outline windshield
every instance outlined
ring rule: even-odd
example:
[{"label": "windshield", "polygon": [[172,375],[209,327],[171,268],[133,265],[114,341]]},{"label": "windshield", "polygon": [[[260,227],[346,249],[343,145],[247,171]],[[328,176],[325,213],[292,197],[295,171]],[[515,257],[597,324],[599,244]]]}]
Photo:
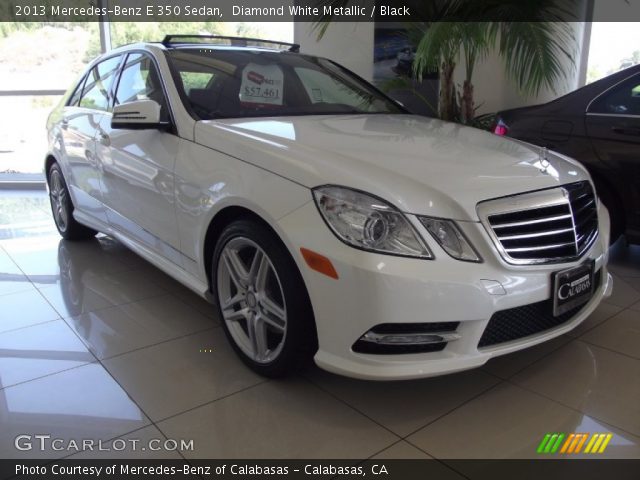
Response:
[{"label": "windshield", "polygon": [[230,49],[176,49],[168,52],[168,57],[173,66],[177,86],[183,90],[182,97],[200,119],[301,115],[371,113],[405,113],[396,104],[368,84],[334,63],[325,59],[286,52]]}]

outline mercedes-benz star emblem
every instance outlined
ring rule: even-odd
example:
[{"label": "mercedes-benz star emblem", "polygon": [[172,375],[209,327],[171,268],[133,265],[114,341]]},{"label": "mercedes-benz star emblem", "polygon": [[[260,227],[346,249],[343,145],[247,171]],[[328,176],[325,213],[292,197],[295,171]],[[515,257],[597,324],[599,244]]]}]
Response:
[{"label": "mercedes-benz star emblem", "polygon": [[539,161],[540,167],[540,171],[545,174],[549,174],[548,169],[551,165],[547,158],[548,153],[548,149],[546,147],[542,147],[539,154],[540,159]]}]

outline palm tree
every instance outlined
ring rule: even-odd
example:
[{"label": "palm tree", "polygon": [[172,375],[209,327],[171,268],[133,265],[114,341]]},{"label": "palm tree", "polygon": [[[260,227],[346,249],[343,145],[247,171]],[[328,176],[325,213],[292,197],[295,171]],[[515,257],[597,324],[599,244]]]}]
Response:
[{"label": "palm tree", "polygon": [[472,76],[476,63],[487,54],[494,39],[494,31],[487,22],[436,22],[413,27],[423,30],[417,49],[413,67],[415,76],[420,79],[425,71],[439,71],[439,97],[438,112],[441,119],[452,121],[457,117],[457,106],[456,91],[453,78],[458,58],[462,57],[466,72],[460,99],[460,118],[465,124],[474,118],[474,107]]},{"label": "palm tree", "polygon": [[[419,15],[423,22],[412,25],[410,37],[415,37],[417,29],[419,39],[413,67],[415,76],[420,80],[424,72],[439,70],[439,97],[438,112],[441,119],[454,121],[457,117],[458,100],[454,80],[454,74],[458,59],[462,58],[465,70],[465,75],[459,100],[461,121],[468,123],[473,119],[475,110],[473,78],[474,68],[491,50],[496,49],[503,62],[507,76],[513,80],[521,92],[527,95],[536,95],[544,86],[554,91],[558,81],[566,76],[565,58],[574,66],[573,58],[575,43],[571,27],[567,21],[580,19],[572,9],[574,5],[571,0],[487,0],[480,2],[476,0],[422,0]],[[350,0],[318,0],[318,4],[347,5]],[[318,21],[319,38],[327,26]],[[322,21],[331,21],[331,17],[326,17]]]},{"label": "palm tree", "polygon": [[475,66],[492,48],[497,48],[507,74],[516,84],[521,92],[527,95],[537,95],[543,86],[555,91],[555,84],[567,74],[561,57],[566,57],[570,65],[574,65],[571,45],[574,41],[570,25],[563,22],[438,22],[427,25],[418,47],[413,67],[416,75],[419,79],[424,71],[436,67],[440,68],[440,87],[439,110],[440,117],[446,120],[453,120],[455,113],[455,87],[453,83],[453,72],[456,67],[456,59],[461,56],[464,61],[465,75],[460,98],[460,117],[465,124],[474,118],[474,89],[472,81]]}]

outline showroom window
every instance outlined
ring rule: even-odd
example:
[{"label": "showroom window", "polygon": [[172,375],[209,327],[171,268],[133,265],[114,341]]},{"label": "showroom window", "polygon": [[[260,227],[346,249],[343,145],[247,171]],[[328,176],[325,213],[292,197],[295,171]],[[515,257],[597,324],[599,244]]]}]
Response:
[{"label": "showroom window", "polygon": [[61,100],[64,93],[79,77],[88,62],[100,53],[99,27],[97,23],[59,23],[51,24],[31,22],[25,23],[2,22],[0,26],[0,110],[13,114],[0,116],[0,180],[17,181],[40,180],[42,176],[42,160],[47,141],[45,132],[46,120],[51,110]]},{"label": "showroom window", "polygon": [[[43,155],[47,148],[46,123],[49,113],[62,99],[68,88],[79,83],[88,63],[102,52],[123,44],[141,41],[159,41],[167,34],[213,34],[270,38],[276,40],[293,41],[293,23],[188,22],[0,22],[0,110],[13,114],[0,116],[0,184],[20,182],[42,184]],[[71,100],[72,104],[82,98],[84,105],[94,108],[105,108],[105,94],[110,90],[104,81],[96,83],[95,78],[101,78],[104,72],[97,71],[88,76],[84,90],[78,90]],[[190,88],[204,88],[211,78],[194,72],[183,79]]]}]

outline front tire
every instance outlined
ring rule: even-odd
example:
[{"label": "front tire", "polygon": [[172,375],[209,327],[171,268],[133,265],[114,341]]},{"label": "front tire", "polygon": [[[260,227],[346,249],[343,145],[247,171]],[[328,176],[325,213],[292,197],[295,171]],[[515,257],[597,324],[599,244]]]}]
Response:
[{"label": "front tire", "polygon": [[62,237],[67,240],[82,240],[94,237],[98,232],[77,222],[73,216],[74,206],[61,170],[57,163],[53,163],[50,168],[48,174],[49,197],[53,216],[56,227]]},{"label": "front tire", "polygon": [[251,219],[242,219],[232,223],[223,230],[215,248],[212,266],[212,284],[217,300],[219,313],[226,334],[236,352],[247,365],[259,374],[269,377],[283,377],[308,362],[317,348],[316,332],[310,301],[301,276],[293,259],[278,237],[266,225]]}]

